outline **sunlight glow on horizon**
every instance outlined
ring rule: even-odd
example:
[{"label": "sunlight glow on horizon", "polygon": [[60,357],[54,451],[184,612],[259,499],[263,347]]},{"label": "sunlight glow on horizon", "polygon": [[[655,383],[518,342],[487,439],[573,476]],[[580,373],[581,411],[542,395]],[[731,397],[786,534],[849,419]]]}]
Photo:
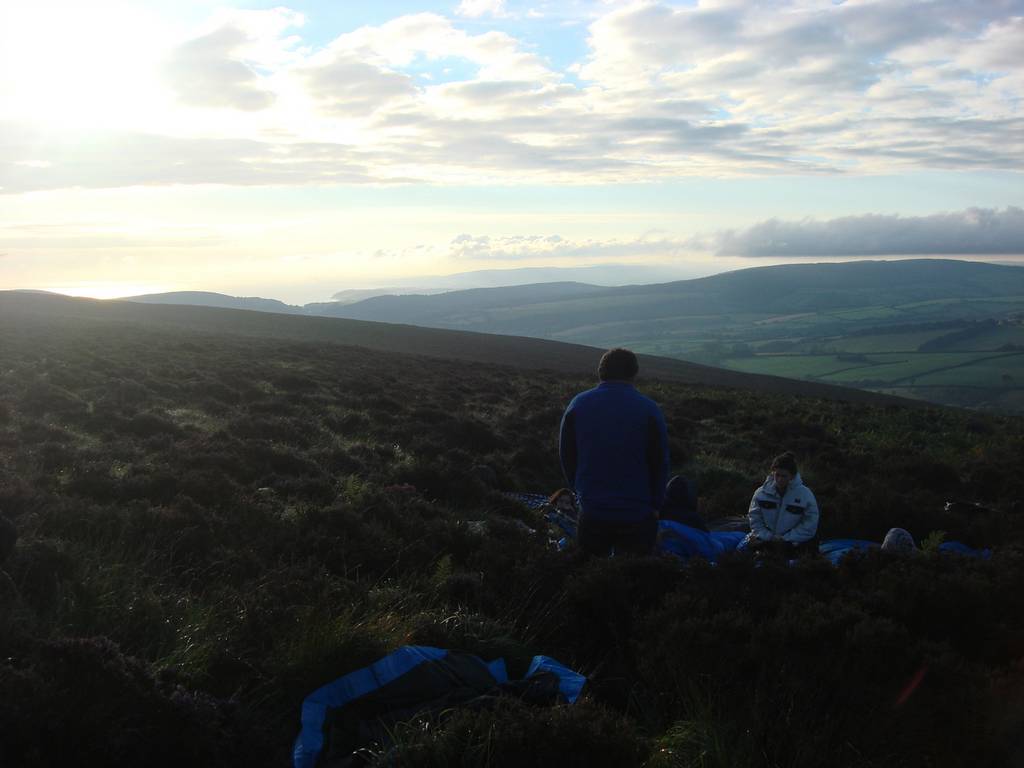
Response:
[{"label": "sunlight glow on horizon", "polygon": [[55,286],[41,286],[37,289],[76,298],[86,298],[106,300],[157,293],[163,293],[180,290],[177,286],[165,284],[146,283],[84,282],[71,285]]}]

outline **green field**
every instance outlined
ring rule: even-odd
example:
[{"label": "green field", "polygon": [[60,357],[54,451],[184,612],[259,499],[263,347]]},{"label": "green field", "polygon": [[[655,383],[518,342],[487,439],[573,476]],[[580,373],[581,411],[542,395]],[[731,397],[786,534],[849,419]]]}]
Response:
[{"label": "green field", "polygon": [[[744,373],[761,374],[882,391],[895,386],[901,393],[951,404],[1016,409],[1018,400],[1010,394],[1024,384],[1024,372],[1018,359],[988,360],[992,355],[1024,347],[1024,327],[1018,318],[1024,307],[1024,297],[947,298],[925,301],[786,314],[739,312],[708,314],[705,306],[688,315],[689,304],[681,302],[672,313],[664,313],[664,296],[650,298],[650,306],[633,306],[640,315],[625,319],[611,315],[586,324],[549,333],[559,340],[602,346],[621,345],[647,353],[696,361]],[[602,304],[607,311],[635,303],[635,296],[622,296]],[[555,305],[545,304],[522,310],[522,316],[553,310]],[[581,298],[564,304],[579,306],[590,300]]]},{"label": "green field", "polygon": [[922,331],[868,335],[861,335],[846,337],[835,340],[834,344],[842,351],[850,353],[915,352],[920,345],[929,341],[947,334],[949,330],[930,330]]},{"label": "green field", "polygon": [[990,328],[986,328],[977,334],[961,340],[952,340],[947,347],[950,350],[998,350],[1004,346],[1011,345],[1024,348],[1024,325],[999,325]]},{"label": "green field", "polygon": [[965,352],[961,353],[892,353],[867,356],[873,365],[850,369],[824,378],[836,383],[848,383],[865,381],[901,383],[906,379],[921,376],[929,372],[950,367],[963,365],[990,355],[986,352]]},{"label": "green field", "polygon": [[752,357],[723,360],[730,369],[751,373],[759,373],[794,378],[820,378],[848,368],[854,364],[837,360],[836,355],[759,355]]},{"label": "green field", "polygon": [[905,310],[910,310],[943,306],[972,304],[989,305],[1004,305],[1019,308],[1024,302],[1024,294],[1014,296],[1007,296],[972,298],[967,299],[959,298],[947,298],[901,304],[899,308]]},{"label": "green field", "polygon": [[[993,407],[995,393],[999,408],[1017,409],[1022,398],[1011,396],[1014,391],[1024,392],[1024,352],[994,352],[989,349],[935,352],[893,351],[865,353],[885,346],[886,341],[895,346],[918,340],[922,343],[942,335],[945,331],[922,332],[828,340],[830,345],[845,347],[846,355],[858,355],[860,359],[841,359],[840,353],[814,354],[758,354],[721,360],[720,364],[734,370],[886,391],[895,386],[901,394],[963,405],[975,404]],[[1020,332],[1019,328],[996,328],[977,337],[977,342],[989,347],[995,339],[1006,344]],[[824,344],[820,341],[795,345],[807,349]]]},{"label": "green field", "polygon": [[996,388],[1024,389],[1024,352],[1013,355],[979,361],[968,366],[939,371],[918,377],[915,383],[921,385],[964,386],[985,386]]},{"label": "green field", "polygon": [[827,317],[837,318],[845,321],[882,320],[900,316],[902,314],[898,308],[882,306],[867,307],[837,312],[827,312],[820,313]]}]

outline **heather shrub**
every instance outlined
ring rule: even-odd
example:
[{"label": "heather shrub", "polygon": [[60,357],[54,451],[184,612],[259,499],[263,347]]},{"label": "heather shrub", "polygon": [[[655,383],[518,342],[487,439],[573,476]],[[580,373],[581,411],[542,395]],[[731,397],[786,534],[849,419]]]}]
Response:
[{"label": "heather shrub", "polygon": [[122,654],[116,645],[103,638],[59,641],[43,644],[24,658],[0,663],[0,686],[6,693],[0,700],[0,743],[6,765],[41,764],[180,766],[206,764],[243,765],[258,754],[259,733],[248,734],[245,740],[228,739],[233,713],[227,704],[152,677],[145,663]]},{"label": "heather shrub", "polygon": [[43,381],[37,381],[26,387],[20,398],[19,411],[30,417],[36,418],[48,415],[59,417],[73,417],[87,413],[86,403],[74,393],[63,387],[53,385]]},{"label": "heather shrub", "polygon": [[120,425],[120,431],[141,438],[145,438],[161,434],[176,434],[180,432],[180,428],[171,420],[157,413],[145,412],[136,414]]},{"label": "heather shrub", "polygon": [[74,449],[60,442],[44,442],[39,447],[37,455],[40,469],[49,473],[72,467],[77,454]]},{"label": "heather shrub", "polygon": [[376,759],[369,764],[377,766],[398,765],[417,767],[457,766],[499,768],[529,765],[541,768],[572,768],[599,765],[612,765],[627,768],[641,765],[646,748],[624,719],[593,704],[583,703],[575,706],[533,707],[512,699],[498,699],[483,708],[457,711],[440,721],[414,722],[396,729],[394,746],[377,747]]},{"label": "heather shrub", "polygon": [[472,454],[478,455],[501,447],[502,441],[486,423],[476,419],[462,417],[443,421],[436,428],[436,438],[445,445],[466,451]]},{"label": "heather shrub", "polygon": [[309,426],[283,417],[256,417],[248,416],[237,420],[231,424],[230,429],[232,434],[243,439],[255,439],[281,443],[307,448],[311,441]]},{"label": "heather shrub", "polygon": [[62,445],[68,443],[69,437],[66,431],[51,424],[40,421],[29,421],[21,423],[18,427],[18,434],[21,439],[35,443],[52,443]]},{"label": "heather shrub", "polygon": [[214,471],[197,469],[192,469],[183,473],[179,479],[177,485],[179,493],[189,497],[205,506],[216,507],[228,504],[239,496],[239,490],[233,481]]},{"label": "heather shrub", "polygon": [[25,477],[5,470],[0,466],[0,511],[15,519],[29,508],[39,504],[39,492],[28,483]]},{"label": "heather shrub", "polygon": [[6,562],[14,552],[18,536],[17,527],[7,518],[0,514],[0,567]]},{"label": "heather shrub", "polygon": [[553,612],[539,639],[560,648],[572,648],[576,661],[589,671],[602,664],[625,666],[634,660],[634,634],[637,620],[647,611],[660,604],[681,578],[679,565],[673,559],[624,557],[605,561],[590,561],[566,581],[557,610]]},{"label": "heather shrub", "polygon": [[75,563],[62,544],[50,540],[27,539],[20,541],[5,565],[7,571],[20,593],[28,601],[42,610],[53,605],[61,596],[65,584],[72,576],[75,570]]},{"label": "heather shrub", "polygon": [[651,557],[584,562],[575,548],[556,552],[542,517],[500,491],[548,492],[563,485],[555,440],[563,407],[591,379],[461,362],[393,355],[348,347],[117,326],[68,328],[56,320],[44,330],[0,324],[6,364],[0,379],[0,511],[18,533],[0,567],[0,756],[2,764],[122,763],[286,765],[303,696],[406,643],[419,643],[505,658],[513,675],[522,674],[533,654],[547,654],[591,677],[581,704],[544,710],[509,701],[402,730],[393,753],[381,745],[370,757],[381,764],[741,766],[880,766],[1013,765],[1024,715],[1018,666],[1024,649],[1023,450],[1018,419],[927,408],[891,409],[663,382],[640,382],[667,414],[674,472],[696,479],[709,518],[741,520],[773,454],[792,448],[822,507],[821,535],[879,540],[891,526],[907,527],[922,545],[931,531],[995,551],[989,562],[946,555],[935,546],[913,558],[873,552],[849,557],[836,568],[824,561],[758,563],[742,553],[709,564]]}]

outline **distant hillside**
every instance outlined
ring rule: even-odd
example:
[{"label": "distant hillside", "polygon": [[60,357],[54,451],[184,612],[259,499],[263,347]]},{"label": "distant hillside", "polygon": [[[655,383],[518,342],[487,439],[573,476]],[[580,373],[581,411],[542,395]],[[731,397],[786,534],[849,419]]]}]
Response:
[{"label": "distant hillside", "polygon": [[305,313],[345,318],[475,330],[484,330],[494,312],[503,308],[546,306],[589,296],[601,296],[609,289],[577,282],[558,282],[490,288],[469,289],[430,295],[401,295],[379,296],[348,304],[325,303],[305,305]]},{"label": "distant hillside", "polygon": [[385,297],[331,309],[336,316],[547,338],[596,346],[626,346],[639,351],[744,371],[852,386],[948,404],[1003,410],[1024,410],[1024,272],[1023,268],[961,261],[920,260],[788,265],[754,268],[689,281],[561,293],[524,286],[516,294],[503,289],[457,292],[431,297]]},{"label": "distant hillside", "polygon": [[899,306],[949,300],[983,300],[1001,297],[1024,297],[1024,268],[953,260],[919,259],[899,261],[865,261],[835,264],[809,264],[757,267],[691,280],[610,288],[576,282],[556,282],[450,291],[430,294],[378,295],[353,302],[360,292],[343,292],[343,300],[294,306],[272,299],[233,296],[207,292],[176,292],[129,297],[121,300],[139,303],[188,305],[334,317],[558,339],[605,346],[626,338],[647,341],[693,327],[717,330],[732,324],[735,318],[772,318],[873,306]]},{"label": "distant hillside", "polygon": [[[249,309],[548,339],[598,347],[625,346],[640,352],[745,372],[858,388],[960,406],[1024,412],[1024,268],[955,260],[917,259],[757,267],[698,279],[659,284],[606,288],[573,281],[455,291],[434,295],[387,295],[354,302],[327,302],[294,307],[270,300],[233,298],[216,294],[164,294],[137,300]],[[488,341],[484,359],[499,347]],[[721,382],[721,372],[708,377]]]},{"label": "distant hillside", "polygon": [[426,293],[437,292],[423,289],[439,289],[448,291],[556,282],[580,282],[606,286],[645,283],[667,282],[707,274],[715,270],[694,271],[692,267],[609,264],[599,264],[579,267],[525,267],[506,269],[487,269],[444,275],[422,276],[395,283],[403,288],[392,293]]},{"label": "distant hillside", "polygon": [[301,313],[301,307],[289,305],[277,300],[255,297],[237,297],[213,292],[193,291],[172,292],[125,297],[119,300],[136,303],[199,306],[249,310],[253,311],[287,313]]},{"label": "distant hillside", "polygon": [[[149,305],[118,301],[104,301],[0,291],[0,322],[16,324],[21,322],[50,323],[60,327],[72,320],[85,335],[99,328],[125,324],[165,330],[183,329],[213,334],[226,334],[319,343],[358,346],[381,351],[408,353],[447,359],[501,364],[527,369],[594,375],[600,349],[539,339],[444,330],[405,325],[191,306]],[[663,378],[693,384],[822,397],[837,400],[878,403],[907,401],[855,390],[769,376],[754,375],[667,358],[641,355],[642,375],[646,378]]]},{"label": "distant hillside", "polygon": [[361,301],[380,296],[406,294],[434,294],[444,292],[444,289],[431,289],[412,287],[408,288],[394,287],[371,289],[349,289],[338,291],[332,295],[332,302],[323,302],[307,304],[304,308],[306,312],[317,313],[313,308],[326,304],[331,304],[335,305],[355,303]]},{"label": "distant hillside", "polygon": [[337,294],[339,300],[295,306],[271,299],[194,291],[142,295],[120,299],[137,303],[189,305],[403,323],[485,332],[571,339],[606,345],[604,340],[614,329],[654,324],[659,330],[681,324],[717,327],[728,323],[731,315],[772,316],[941,301],[1024,296],[1024,268],[954,260],[918,259],[898,261],[866,261],[832,264],[802,264],[750,268],[692,280],[608,288],[579,282],[555,282],[401,295],[375,295],[355,301],[364,291],[345,291]]},{"label": "distant hillside", "polygon": [[[884,304],[901,304],[949,299],[1024,296],[1024,269],[973,262],[923,259],[919,260],[787,265],[751,268],[698,279],[651,285],[581,289],[577,293],[524,285],[514,293],[507,289],[482,289],[431,296],[381,297],[334,309],[332,316],[470,329],[495,333],[510,333],[595,342],[623,324],[653,323],[719,325],[731,314],[784,315]],[[467,307],[477,312],[466,316]]]}]

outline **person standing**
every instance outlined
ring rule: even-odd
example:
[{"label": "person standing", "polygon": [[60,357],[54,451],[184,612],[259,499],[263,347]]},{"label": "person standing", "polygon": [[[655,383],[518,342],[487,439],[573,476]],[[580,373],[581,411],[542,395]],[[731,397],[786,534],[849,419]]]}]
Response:
[{"label": "person standing", "polygon": [[790,452],[786,452],[773,459],[770,473],[762,486],[755,491],[750,503],[748,514],[751,531],[746,541],[747,549],[774,551],[785,554],[817,554],[817,532],[819,511],[815,496],[802,482],[794,455]]},{"label": "person standing", "polygon": [[657,511],[663,503],[669,466],[667,430],[664,418],[657,403],[636,391],[634,383],[639,367],[635,353],[615,347],[601,357],[598,369],[599,385],[575,396],[564,412],[560,428],[560,460],[567,483],[580,499],[578,542],[588,555],[607,556],[612,553],[650,554],[653,550],[658,532]]}]

